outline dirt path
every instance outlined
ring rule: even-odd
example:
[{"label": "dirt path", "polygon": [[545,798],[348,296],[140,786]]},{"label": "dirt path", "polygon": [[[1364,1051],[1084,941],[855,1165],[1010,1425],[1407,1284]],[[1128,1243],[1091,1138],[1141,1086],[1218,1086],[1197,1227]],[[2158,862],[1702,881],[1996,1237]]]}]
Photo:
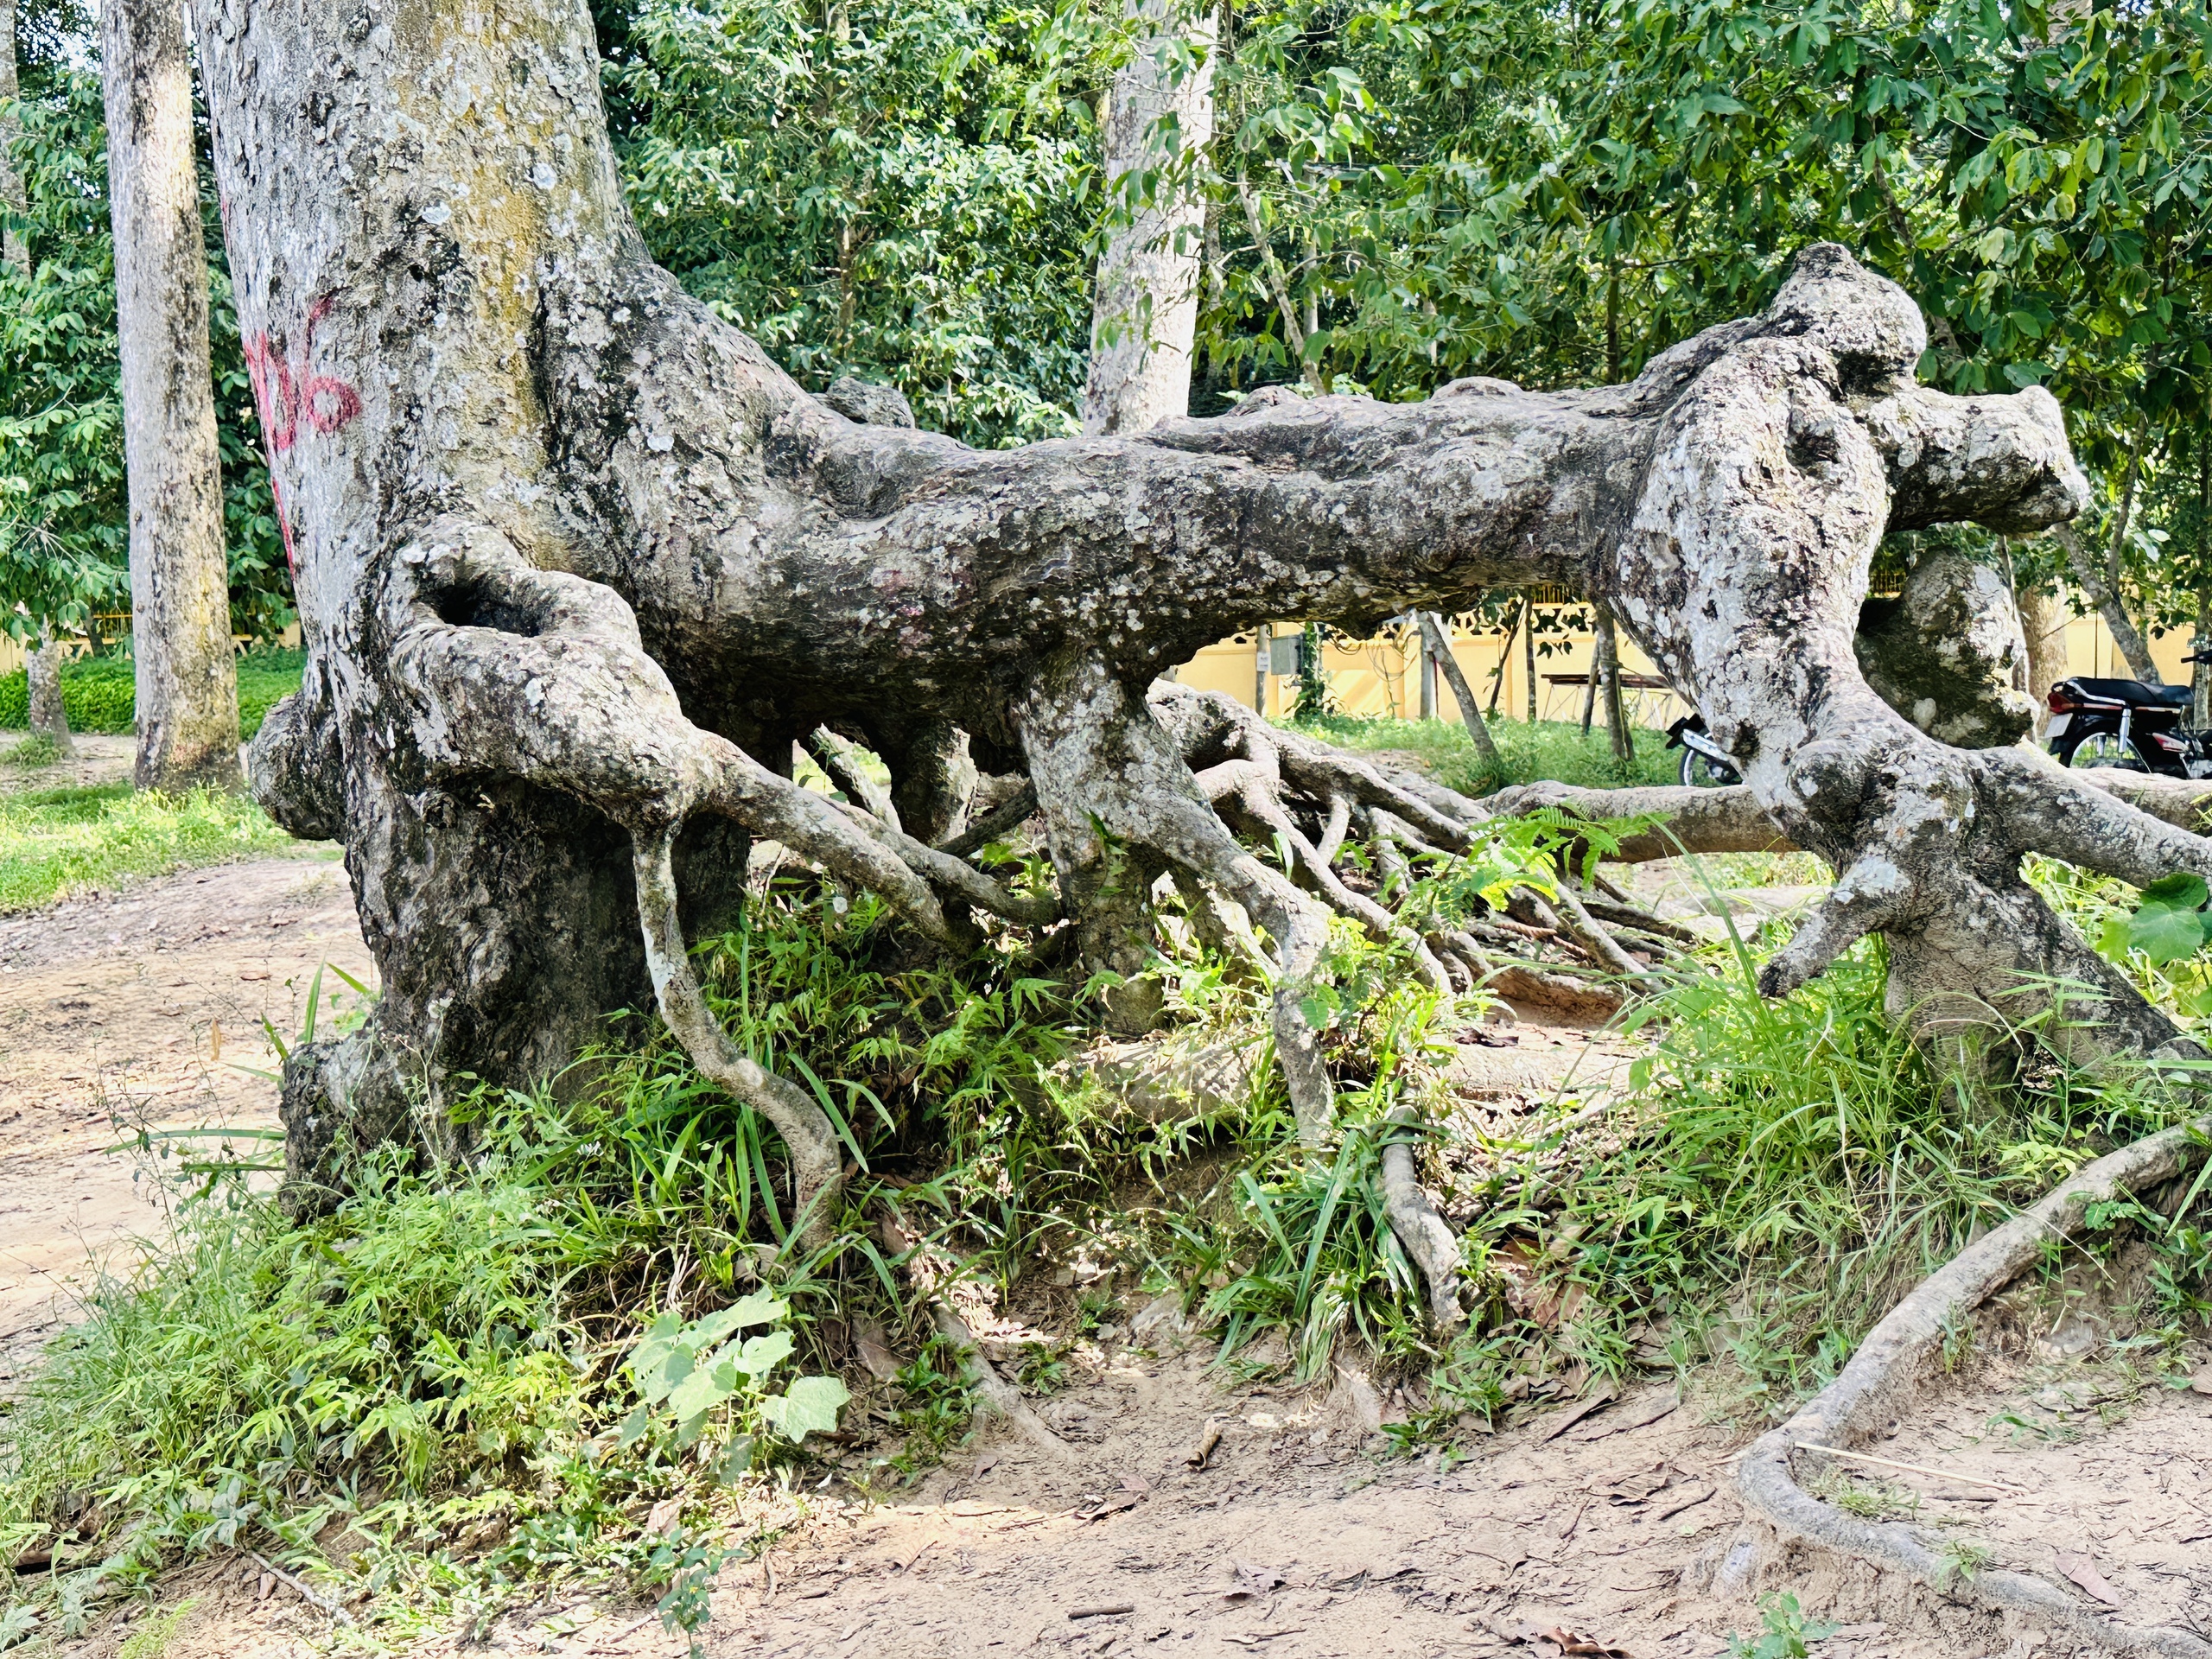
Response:
[{"label": "dirt path", "polygon": [[[275,1084],[238,1068],[274,1071],[277,1059],[260,1026],[264,1017],[288,1039],[299,1030],[308,985],[326,959],[367,982],[368,963],[335,850],[307,858],[269,859],[208,868],[79,895],[40,912],[0,920],[0,1388],[73,1312],[98,1271],[133,1238],[159,1232],[172,1187],[130,1155],[105,1151],[143,1128],[275,1128]],[[321,1017],[327,1020],[354,1000],[334,975],[324,976]]]},{"label": "dirt path", "polygon": [[[701,1646],[711,1659],[1012,1659],[1015,1656],[1179,1655],[1181,1659],[1425,1659],[1461,1655],[1558,1659],[1538,1633],[1561,1630],[1638,1659],[1707,1659],[1760,1629],[1756,1609],[1689,1589],[1732,1536],[1741,1516],[1730,1484],[1746,1437],[1707,1423],[1666,1383],[1644,1384],[1579,1421],[1567,1409],[1495,1436],[1470,1435],[1464,1463],[1437,1451],[1401,1459],[1368,1427],[1377,1402],[1347,1374],[1327,1391],[1223,1388],[1197,1347],[1179,1355],[1090,1350],[1096,1372],[1045,1408],[1071,1446],[1058,1458],[1000,1433],[986,1433],[903,1501],[803,1500],[770,1556],[724,1572]],[[2113,1410],[2110,1370],[2071,1358],[2024,1368],[1993,1366],[1971,1385],[1931,1398],[1885,1450],[1897,1458],[2007,1484],[2001,1494],[1958,1480],[1893,1474],[1878,1491],[1894,1512],[1999,1565],[2094,1577],[2131,1622],[2212,1625],[2212,1399],[2154,1388]],[[162,1599],[196,1599],[166,1659],[306,1659],[329,1639],[325,1617],[236,1557],[181,1576]],[[513,1612],[474,1645],[442,1634],[405,1649],[418,1659],[474,1651],[676,1659],[687,1647],[634,1605],[573,1596]],[[1813,1648],[1819,1659],[2010,1659],[2070,1651],[2063,1644],[1967,1643],[1862,1616]],[[67,1650],[92,1659],[114,1652],[126,1624]],[[1222,1439],[1203,1470],[1186,1461],[1211,1421]],[[1797,1588],[1813,1605],[1840,1586],[1811,1580]]]}]

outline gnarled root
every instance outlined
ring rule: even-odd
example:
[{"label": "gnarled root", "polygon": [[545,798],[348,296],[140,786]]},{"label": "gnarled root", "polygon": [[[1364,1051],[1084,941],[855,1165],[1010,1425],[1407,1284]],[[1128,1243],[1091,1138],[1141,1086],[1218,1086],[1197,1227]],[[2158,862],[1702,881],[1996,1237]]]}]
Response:
[{"label": "gnarled root", "polygon": [[1929,1586],[1948,1600],[1994,1612],[2019,1614],[2110,1651],[2165,1655],[2173,1659],[2212,1659],[2212,1643],[2181,1630],[2126,1627],[2080,1606],[2064,1590],[2034,1574],[1988,1569],[1967,1578],[1906,1524],[1870,1522],[1849,1516],[1803,1491],[1792,1467],[1809,1443],[1851,1446],[1893,1417],[1897,1399],[1918,1382],[1930,1357],[1967,1315],[2080,1228],[2089,1206],[2169,1181],[2203,1157],[2212,1116],[2160,1132],[2088,1165],[2029,1210],[1969,1247],[1910,1294],[1870,1333],[1837,1380],[1781,1426],[1757,1440],[1741,1465],[1738,1485],[1753,1520],[1722,1557],[1718,1588],[1739,1592],[1761,1574],[1778,1574],[1793,1547],[1804,1547]]},{"label": "gnarled root", "polygon": [[[376,607],[393,682],[410,716],[409,736],[429,779],[507,779],[570,796],[626,829],[632,837],[639,920],[652,980],[665,1023],[702,1071],[774,1126],[791,1155],[799,1242],[810,1247],[829,1236],[841,1166],[830,1118],[810,1096],[746,1055],[716,1021],[692,971],[680,916],[675,848],[687,824],[702,816],[729,818],[753,836],[772,837],[838,878],[880,894],[923,935],[950,944],[969,938],[968,907],[1033,924],[1052,919],[1056,906],[1009,891],[971,866],[906,836],[882,798],[883,818],[803,789],[685,717],[666,677],[644,649],[629,606],[611,589],[572,575],[536,569],[500,531],[462,518],[437,519],[381,568]],[[257,776],[302,779],[289,792],[296,818],[320,823],[331,809],[317,780],[325,775],[314,707],[304,700],[289,708],[257,753]],[[866,779],[842,739],[819,733],[817,749],[857,790]]]},{"label": "gnarled root", "polygon": [[1439,1328],[1448,1328],[1465,1319],[1459,1302],[1460,1255],[1457,1242],[1418,1177],[1413,1152],[1418,1135],[1416,1117],[1411,1107],[1400,1107],[1389,1115],[1380,1151],[1385,1217],[1407,1254],[1421,1270],[1428,1287],[1431,1313]]}]

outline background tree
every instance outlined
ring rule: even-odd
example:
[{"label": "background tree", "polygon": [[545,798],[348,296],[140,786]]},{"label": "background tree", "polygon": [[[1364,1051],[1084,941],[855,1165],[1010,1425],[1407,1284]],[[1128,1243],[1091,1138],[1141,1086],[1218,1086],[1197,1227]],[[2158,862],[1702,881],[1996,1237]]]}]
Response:
[{"label": "background tree", "polygon": [[[0,602],[8,631],[26,652],[30,728],[51,736],[65,753],[72,747],[61,690],[56,630],[81,626],[92,607],[111,601],[120,588],[122,539],[113,528],[120,510],[112,334],[101,327],[113,316],[110,273],[104,257],[86,268],[63,258],[32,262],[35,244],[83,246],[87,223],[83,188],[99,163],[70,141],[76,136],[47,97],[23,101],[16,66],[20,35],[39,45],[39,30],[21,30],[13,0],[0,3],[0,200],[8,213],[0,262]],[[32,92],[52,92],[54,67],[32,58]]]},{"label": "background tree", "polygon": [[[223,496],[208,338],[208,274],[201,227],[191,86],[181,11],[174,0],[114,0],[102,9],[100,27],[130,526],[130,560],[138,740],[134,776],[141,788],[238,784],[237,685],[223,531]],[[293,406],[298,389],[264,337],[250,345],[271,449],[283,448],[315,409]]]},{"label": "background tree", "polygon": [[1033,5],[979,6],[964,0],[842,0],[827,10],[784,0],[721,0],[701,8],[648,0],[626,16],[601,14],[600,36],[617,46],[606,79],[626,192],[653,255],[725,320],[749,330],[801,384],[819,391],[846,372],[896,385],[925,425],[985,446],[1072,431],[1084,381],[1090,305],[1088,240],[1096,212],[1096,105],[1109,73],[1113,38],[1079,10],[1067,16]]},{"label": "background tree", "polygon": [[1116,75],[1109,98],[1103,168],[1111,226],[1098,259],[1083,427],[1090,433],[1137,432],[1189,413],[1192,360],[1199,309],[1205,202],[1190,181],[1215,129],[1212,85],[1217,30],[1210,16],[1186,16],[1179,0],[1140,0],[1128,13],[1133,35],[1128,60]]}]

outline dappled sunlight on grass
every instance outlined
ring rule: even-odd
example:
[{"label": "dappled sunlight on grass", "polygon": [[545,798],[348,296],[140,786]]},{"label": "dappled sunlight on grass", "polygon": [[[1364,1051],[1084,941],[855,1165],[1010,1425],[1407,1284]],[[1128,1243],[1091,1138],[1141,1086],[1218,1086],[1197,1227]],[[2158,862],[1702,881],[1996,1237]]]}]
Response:
[{"label": "dappled sunlight on grass", "polygon": [[1488,722],[1504,765],[1502,774],[1479,756],[1465,728],[1455,721],[1332,715],[1299,727],[1333,743],[1357,751],[1401,751],[1420,758],[1438,784],[1476,796],[1510,785],[1548,779],[1592,788],[1678,783],[1679,753],[1667,749],[1664,732],[1636,728],[1634,761],[1624,764],[1613,758],[1609,734],[1598,723],[1586,737],[1575,722],[1529,722],[1502,716]]},{"label": "dappled sunlight on grass", "polygon": [[248,798],[204,790],[177,796],[136,792],[124,784],[86,788],[64,788],[0,796],[0,916],[36,909],[67,894],[129,876],[152,875],[257,855],[279,854],[301,848]]}]

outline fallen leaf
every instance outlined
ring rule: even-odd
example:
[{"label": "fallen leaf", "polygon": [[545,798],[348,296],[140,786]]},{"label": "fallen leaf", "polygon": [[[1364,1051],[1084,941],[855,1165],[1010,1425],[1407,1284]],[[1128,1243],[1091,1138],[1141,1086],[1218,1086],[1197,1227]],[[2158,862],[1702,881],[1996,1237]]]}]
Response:
[{"label": "fallen leaf", "polygon": [[1141,1496],[1150,1491],[1149,1484],[1141,1476],[1126,1475],[1121,1478],[1121,1488],[1122,1491]]},{"label": "fallen leaf", "polygon": [[1099,1520],[1111,1515],[1126,1511],[1142,1501],[1144,1495],[1141,1491],[1124,1491],[1106,1497],[1092,1500],[1092,1507],[1077,1512],[1076,1518],[1078,1522],[1085,1523]]},{"label": "fallen leaf", "polygon": [[904,1368],[904,1363],[888,1348],[884,1330],[880,1325],[871,1323],[861,1326],[855,1343],[857,1355],[865,1369],[879,1382],[893,1381]]},{"label": "fallen leaf", "polygon": [[679,1497],[664,1499],[653,1506],[649,1515],[645,1530],[650,1534],[665,1536],[673,1532],[677,1523],[683,1505],[683,1499]]},{"label": "fallen leaf", "polygon": [[1205,1425],[1197,1446],[1185,1459],[1186,1465],[1195,1471],[1204,1471],[1208,1465],[1209,1460],[1223,1438],[1219,1418],[1209,1418]]},{"label": "fallen leaf", "polygon": [[2201,1395],[2212,1396],[2212,1363],[2209,1363],[2197,1370],[2192,1376],[2190,1386],[2192,1391]]},{"label": "fallen leaf", "polygon": [[1281,1587],[1287,1582],[1286,1575],[1279,1570],[1268,1567],[1237,1560],[1231,1564],[1239,1584],[1254,1591],[1265,1591]]},{"label": "fallen leaf", "polygon": [[2121,1599],[2105,1579],[2090,1556],[2085,1552],[2054,1550],[2054,1560],[2059,1572],[2092,1598],[2114,1607],[2121,1605]]},{"label": "fallen leaf", "polygon": [[1612,1385],[1605,1384],[1596,1393],[1566,1411],[1555,1414],[1539,1425],[1535,1440],[1540,1444],[1554,1440],[1586,1418],[1611,1402],[1617,1393]]},{"label": "fallen leaf", "polygon": [[1631,1659],[1627,1650],[1607,1644],[1596,1638],[1561,1626],[1541,1632],[1536,1640],[1554,1646],[1561,1656],[1587,1656],[1591,1659]]}]

